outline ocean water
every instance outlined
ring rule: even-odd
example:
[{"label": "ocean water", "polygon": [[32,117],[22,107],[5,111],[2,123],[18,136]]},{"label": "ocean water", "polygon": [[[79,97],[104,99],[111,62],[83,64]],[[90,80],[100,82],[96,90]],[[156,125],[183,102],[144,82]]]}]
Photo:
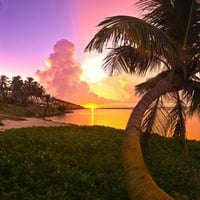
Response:
[{"label": "ocean water", "polygon": [[[62,115],[51,117],[50,119],[54,121],[79,125],[88,125],[92,126],[97,125],[107,126],[121,129],[125,129],[127,122],[132,111],[132,109],[79,109],[81,110],[76,110],[72,113],[67,113]],[[186,125],[187,133],[187,138],[189,139],[193,139],[200,140],[200,119],[196,116],[192,117],[194,118],[188,118]]]}]

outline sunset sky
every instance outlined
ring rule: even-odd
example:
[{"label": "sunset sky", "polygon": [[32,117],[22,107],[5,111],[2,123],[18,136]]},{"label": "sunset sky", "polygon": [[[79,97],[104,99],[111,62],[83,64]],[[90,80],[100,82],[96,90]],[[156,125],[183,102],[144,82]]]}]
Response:
[{"label": "sunset sky", "polygon": [[98,30],[97,24],[105,18],[109,16],[118,15],[127,15],[138,16],[133,0],[101,0],[101,1],[87,0],[0,0],[0,73],[12,77],[20,74],[22,78],[31,77],[35,77],[46,89],[52,96],[83,105],[91,103],[102,105],[116,105],[134,106],[136,102],[134,94],[134,85],[140,80],[133,76],[122,74],[121,76],[109,77],[100,68],[104,55],[93,53],[84,53],[84,48]]}]

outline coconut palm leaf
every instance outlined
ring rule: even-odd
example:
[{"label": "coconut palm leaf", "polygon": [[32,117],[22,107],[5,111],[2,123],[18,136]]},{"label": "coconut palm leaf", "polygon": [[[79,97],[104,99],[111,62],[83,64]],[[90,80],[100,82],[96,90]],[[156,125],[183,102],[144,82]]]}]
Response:
[{"label": "coconut palm leaf", "polygon": [[191,78],[186,81],[185,82],[186,87],[183,90],[181,94],[182,95],[182,99],[184,99],[189,109],[189,114],[192,115],[195,113],[198,113],[200,117],[200,80],[199,76],[193,75]]},{"label": "coconut palm leaf", "polygon": [[[144,55],[141,57],[151,58],[154,56],[163,60],[168,60],[168,62],[175,59],[177,55],[177,49],[174,45],[173,41],[171,41],[169,37],[157,28],[137,18],[128,16],[113,16],[106,19],[99,24],[101,28],[96,34],[86,47],[84,51],[90,51],[95,50],[99,52],[103,51],[106,46],[107,48],[111,44],[112,48],[126,47],[126,51],[128,50],[133,52],[133,50],[141,55],[141,51]],[[155,63],[150,60],[147,66],[143,66],[146,72],[151,65],[149,63],[153,64]],[[111,53],[112,56],[116,54],[118,50],[121,51],[125,49],[117,49],[115,53]],[[139,63],[137,62],[134,66],[135,66]]]},{"label": "coconut palm leaf", "polygon": [[148,69],[151,70],[155,70],[155,69],[160,67],[161,60],[164,64],[165,61],[163,61],[159,58],[150,54],[151,53],[145,52],[147,53],[141,52],[141,48],[133,48],[133,47],[129,45],[130,46],[123,46],[115,48],[112,48],[105,58],[104,57],[104,62],[103,67],[105,71],[109,71],[109,75],[110,73],[111,75],[115,72],[120,73],[123,71],[128,73],[145,74]]},{"label": "coconut palm leaf", "polygon": [[147,80],[146,81],[135,86],[135,88],[136,94],[143,95],[148,91],[154,87],[155,87],[158,82],[164,78],[168,76],[170,71],[166,70],[168,71],[164,71],[160,73],[156,76]]},{"label": "coconut palm leaf", "polygon": [[144,116],[141,127],[143,132],[148,135],[152,133],[158,133],[162,135],[166,135],[166,124],[167,112],[167,108],[163,106],[162,98],[160,97],[152,103],[146,111],[144,115]]},{"label": "coconut palm leaf", "polygon": [[180,94],[177,92],[174,93],[175,104],[172,108],[168,114],[168,130],[171,135],[177,138],[180,138],[185,139],[186,133],[185,123],[186,117],[185,111],[186,113],[186,107],[184,103],[181,99]]},{"label": "coconut palm leaf", "polygon": [[193,93],[190,106],[189,108],[190,114],[192,114],[197,113],[199,116],[200,118],[200,87],[193,87]]},{"label": "coconut palm leaf", "polygon": [[155,122],[158,106],[159,100],[159,99],[158,97],[157,100],[154,101],[146,112],[145,111],[144,117],[142,122],[141,127],[145,134],[150,134],[152,131],[153,125]]},{"label": "coconut palm leaf", "polygon": [[186,91],[185,93],[187,94],[187,97],[189,97],[189,112],[192,116],[195,113],[199,114],[200,117],[200,82],[197,82],[193,81],[191,85],[192,85],[191,89]]},{"label": "coconut palm leaf", "polygon": [[199,11],[199,4],[194,0],[141,0],[136,4],[140,9],[146,11],[143,19],[147,22],[157,27],[164,32],[171,38],[176,41],[176,45],[179,45],[180,47],[184,46],[188,48],[192,47],[195,42],[198,47],[200,43],[199,38],[198,31],[200,27],[199,20],[200,16]]}]

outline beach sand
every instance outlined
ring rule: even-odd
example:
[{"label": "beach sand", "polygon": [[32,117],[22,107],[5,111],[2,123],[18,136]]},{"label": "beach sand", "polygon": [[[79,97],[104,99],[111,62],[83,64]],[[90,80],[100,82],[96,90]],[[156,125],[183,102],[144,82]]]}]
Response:
[{"label": "beach sand", "polygon": [[34,127],[41,127],[58,126],[66,126],[69,124],[55,122],[50,120],[47,120],[39,118],[24,118],[24,120],[17,121],[15,120],[2,120],[3,126],[0,126],[0,131],[8,130],[9,129],[17,128]]}]

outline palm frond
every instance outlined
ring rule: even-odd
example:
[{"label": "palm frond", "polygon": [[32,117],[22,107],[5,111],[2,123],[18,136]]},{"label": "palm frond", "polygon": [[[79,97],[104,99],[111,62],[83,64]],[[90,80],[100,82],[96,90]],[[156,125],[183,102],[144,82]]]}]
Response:
[{"label": "palm frond", "polygon": [[166,135],[166,120],[167,114],[166,109],[163,105],[162,100],[161,98],[157,98],[150,106],[147,110],[144,115],[144,119],[143,119],[141,127],[143,132],[146,134],[157,133],[164,135]]},{"label": "palm frond", "polygon": [[153,25],[157,27],[164,32],[181,47],[187,47],[191,48],[195,43],[199,45],[199,38],[200,40],[199,32],[200,28],[199,19],[200,12],[199,11],[199,4],[194,0],[139,0],[136,4],[141,11],[145,12],[143,19]]},{"label": "palm frond", "polygon": [[200,118],[200,88],[194,87],[193,90],[193,94],[191,102],[190,108],[189,110],[191,115],[194,115],[192,114],[197,113],[199,116]]},{"label": "palm frond", "polygon": [[[162,58],[166,58],[164,59],[169,61],[174,59],[178,55],[177,50],[173,43],[168,36],[161,31],[157,28],[147,23],[140,19],[134,17],[128,16],[113,16],[106,19],[99,24],[101,28],[96,34],[86,47],[84,51],[91,51],[95,50],[101,53],[104,49],[110,45],[112,48],[116,48],[120,46],[130,46],[145,54],[153,55]],[[147,55],[143,56],[144,57]]]},{"label": "palm frond", "polygon": [[141,10],[143,13],[143,19],[148,22],[164,30],[165,31],[168,26],[168,16],[170,12],[173,7],[173,1],[167,0],[141,0],[137,2],[136,5],[140,11]]},{"label": "palm frond", "polygon": [[189,112],[192,116],[195,112],[196,113],[200,116],[200,82],[194,81],[193,80],[191,84],[192,86],[190,93],[190,99]]},{"label": "palm frond", "polygon": [[188,106],[189,110],[189,114],[192,115],[196,113],[200,115],[200,78],[198,76],[194,75],[190,78],[192,79],[188,79],[185,83],[186,86],[184,88],[181,94],[182,94],[182,98],[185,99],[186,103]]},{"label": "palm frond", "polygon": [[182,101],[178,92],[176,92],[175,91],[174,96],[175,105],[173,106],[168,114],[168,131],[173,137],[185,139],[186,133],[185,120],[186,122],[186,116],[185,111],[186,113],[186,107],[183,101]]},{"label": "palm frond", "polygon": [[103,67],[105,71],[109,71],[111,75],[115,72],[119,73],[123,71],[128,73],[145,74],[147,70],[154,70],[160,67],[160,62],[165,63],[164,67],[167,68],[168,66],[166,62],[155,56],[147,53],[141,52],[139,48],[134,48],[130,46],[122,46],[110,50],[110,51],[104,59]]},{"label": "palm frond", "polygon": [[170,72],[171,71],[166,70],[168,71],[164,71],[160,73],[156,76],[152,78],[151,78],[146,81],[135,86],[136,95],[137,94],[142,95],[149,91],[151,89],[156,86],[156,83],[157,85],[159,81],[166,77],[167,77]]}]

